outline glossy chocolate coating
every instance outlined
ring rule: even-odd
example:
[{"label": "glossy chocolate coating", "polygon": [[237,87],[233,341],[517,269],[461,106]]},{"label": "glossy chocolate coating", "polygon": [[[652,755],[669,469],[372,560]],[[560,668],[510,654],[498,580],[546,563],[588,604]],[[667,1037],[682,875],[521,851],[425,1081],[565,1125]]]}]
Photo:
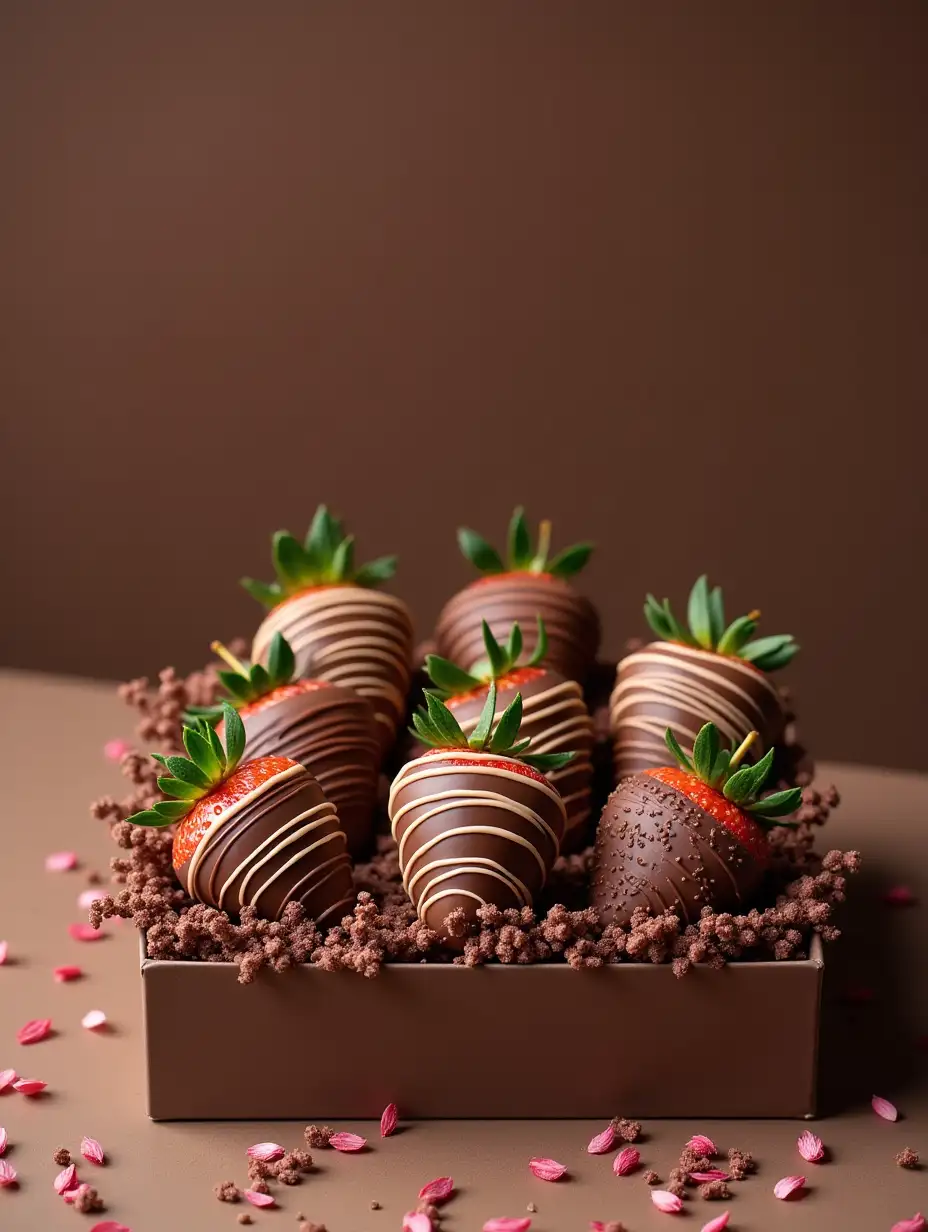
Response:
[{"label": "glossy chocolate coating", "polygon": [[334,805],[326,800],[317,781],[303,766],[295,765],[269,779],[242,800],[223,811],[191,857],[177,869],[179,878],[193,898],[236,915],[244,905],[253,906],[261,917],[277,920],[287,902],[300,901],[309,915],[323,926],[334,924],[354,903],[351,861]]},{"label": "glossy chocolate coating", "polygon": [[635,907],[643,907],[656,914],[675,907],[685,923],[697,922],[704,906],[720,911],[739,911],[749,906],[764,877],[760,863],[729,831],[677,789],[645,774],[635,774],[623,780],[608,799],[598,826],[592,874],[592,903],[606,923],[628,924]]},{"label": "glossy chocolate coating", "polygon": [[450,751],[425,755],[405,765],[393,783],[389,807],[394,836],[399,846],[404,885],[421,919],[440,934],[447,914],[460,907],[468,921],[475,922],[480,905],[491,903],[503,908],[531,905],[556,859],[565,823],[564,805],[556,791],[543,779],[496,755]]},{"label": "glossy chocolate coating", "polygon": [[536,619],[540,615],[545,622],[549,647],[545,662],[571,680],[584,681],[595,659],[600,639],[599,618],[591,602],[564,580],[545,574],[519,572],[487,576],[472,583],[449,600],[440,614],[435,631],[438,654],[468,670],[485,657],[481,623],[485,618],[498,642],[505,644],[514,621],[520,624],[528,653],[535,647]]},{"label": "glossy chocolate coating", "polygon": [[377,720],[382,755],[392,749],[400,722],[404,719],[410,679],[413,644],[412,620],[404,603],[396,597],[381,591],[353,585],[335,585],[312,588],[289,598],[270,611],[255,634],[252,649],[252,660],[265,663],[274,632],[281,632],[288,640],[295,656],[297,676],[324,679],[350,688],[370,701]]},{"label": "glossy chocolate coating", "polygon": [[373,816],[376,800],[380,754],[378,729],[370,702],[349,689],[323,681],[319,687],[281,698],[242,715],[246,733],[247,756],[255,758],[267,755],[286,756],[306,767],[318,781],[325,797],[335,805],[353,858],[358,858],[369,850],[373,837]]},{"label": "glossy chocolate coating", "polygon": [[669,726],[683,749],[691,749],[700,728],[709,720],[717,726],[724,743],[739,743],[754,729],[761,736],[751,756],[757,757],[784,737],[785,712],[775,686],[765,674],[741,660],[669,642],[653,642],[627,656],[619,664],[610,703],[610,724],[613,741],[616,778],[668,764],[664,733]]}]

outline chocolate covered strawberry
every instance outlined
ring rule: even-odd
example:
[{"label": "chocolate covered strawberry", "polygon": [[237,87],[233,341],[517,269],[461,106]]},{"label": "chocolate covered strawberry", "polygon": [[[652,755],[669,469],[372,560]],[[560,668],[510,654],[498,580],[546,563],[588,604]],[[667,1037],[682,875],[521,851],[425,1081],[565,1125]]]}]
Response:
[{"label": "chocolate covered strawberry", "polygon": [[677,764],[651,768],[622,780],[607,802],[598,826],[592,878],[592,901],[604,921],[626,925],[637,907],[656,913],[675,908],[686,923],[696,922],[706,905],[718,911],[738,911],[748,905],[763,879],[769,856],[768,827],[797,824],[785,819],[799,807],[802,792],[796,787],[760,797],[773,765],[771,749],[755,765],[739,765],[758,734],[752,731],[736,748],[723,748],[717,728],[709,722],[700,729],[689,757],[683,752],[669,727],[665,734],[666,745]]},{"label": "chocolate covered strawberry", "polygon": [[293,648],[297,675],[326,680],[351,688],[370,701],[376,717],[382,753],[391,749],[400,722],[404,717],[411,672],[413,641],[412,619],[403,601],[373,588],[394,575],[396,557],[384,557],[355,569],[353,561],[353,536],[343,534],[341,522],[320,505],[302,545],[285,530],[273,536],[273,557],[277,579],[269,584],[243,578],[244,589],[270,609],[253,639],[252,660],[266,664],[275,632],[284,634]]},{"label": "chocolate covered strawberry", "polygon": [[222,705],[225,746],[209,723],[183,727],[183,741],[189,757],[152,755],[169,773],[157,781],[166,799],[127,819],[135,825],[162,827],[176,824],[172,847],[174,869],[189,896],[236,915],[246,905],[267,919],[277,919],[288,902],[299,901],[310,916],[322,924],[334,922],[354,900],[350,860],[335,805],[326,799],[318,783],[306,768],[286,756],[265,756],[242,762],[246,738],[242,718],[228,702]]},{"label": "chocolate covered strawberry", "polygon": [[475,924],[479,907],[491,903],[503,908],[530,906],[545,882],[558,853],[566,821],[565,806],[559,794],[545,775],[569,762],[571,753],[532,754],[529,740],[519,738],[523,701],[518,693],[496,723],[496,685],[491,683],[478,722],[468,738],[450,709],[434,694],[426,694],[426,706],[412,716],[416,735],[430,750],[404,766],[392,784],[388,807],[405,888],[421,919],[447,939],[444,923],[450,912],[460,910],[468,923]]},{"label": "chocolate covered strawberry", "polygon": [[436,691],[468,737],[476,728],[491,685],[495,685],[497,697],[495,719],[499,719],[518,691],[522,699],[521,735],[531,740],[533,753],[575,752],[571,762],[551,770],[547,776],[563,798],[567,816],[567,827],[561,845],[562,852],[582,846],[590,809],[594,728],[580,686],[545,663],[548,645],[544,621],[538,616],[534,649],[531,655],[523,655],[523,639],[520,624],[514,623],[504,646],[497,641],[486,621],[481,622],[486,656],[470,672],[436,655],[426,656],[426,671]]},{"label": "chocolate covered strawberry", "polygon": [[585,566],[593,549],[591,544],[577,544],[549,559],[551,524],[542,521],[537,543],[533,548],[522,508],[516,509],[510,522],[506,560],[476,532],[462,527],[457,534],[462,553],[483,575],[453,597],[442,610],[435,631],[436,653],[470,670],[484,656],[481,623],[485,618],[497,640],[505,639],[514,621],[527,628],[539,614],[544,619],[549,639],[548,660],[551,666],[568,678],[583,683],[595,659],[601,637],[598,615],[589,600],[575,591],[568,580]]},{"label": "chocolate covered strawberry", "polygon": [[[275,633],[269,646],[267,665],[242,663],[218,641],[211,647],[230,667],[218,675],[229,696],[227,700],[243,719],[250,757],[277,755],[288,757],[306,767],[318,781],[325,797],[335,805],[353,857],[360,857],[371,846],[380,757],[378,727],[370,702],[352,690],[327,680],[293,679],[296,660],[284,635]],[[222,709],[220,704],[210,707],[193,707],[189,714],[217,725],[217,733],[222,735]]]},{"label": "chocolate covered strawberry", "polygon": [[754,639],[760,613],[755,611],[726,624],[721,588],[710,589],[705,575],[697,580],[690,594],[686,625],[676,619],[666,598],[661,603],[648,594],[644,610],[647,621],[659,639],[626,656],[618,665],[616,681],[610,700],[610,721],[617,777],[662,764],[664,757],[663,732],[669,725],[680,744],[691,746],[702,723],[713,721],[724,739],[740,743],[752,729],[759,733],[760,752],[775,746],[784,736],[785,714],[781,698],[768,674],[789,663],[799,648],[788,633]]}]

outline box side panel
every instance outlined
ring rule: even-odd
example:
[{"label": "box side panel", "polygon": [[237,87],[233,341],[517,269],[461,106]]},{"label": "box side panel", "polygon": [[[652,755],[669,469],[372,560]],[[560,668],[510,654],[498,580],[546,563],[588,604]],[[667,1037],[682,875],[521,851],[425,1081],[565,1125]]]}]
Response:
[{"label": "box side panel", "polygon": [[[814,962],[731,966],[721,971],[697,969],[678,981],[668,967],[620,966],[584,972],[553,966],[477,969],[413,965],[387,968],[374,980],[306,968],[242,987],[231,965],[157,962],[144,965],[150,1115],[156,1119],[374,1118],[394,1099],[412,1117],[608,1117],[612,1115],[738,1117],[800,1117],[812,1114],[821,966]],[[757,1065],[757,1058],[790,1056],[787,1066]],[[730,1048],[735,1035],[751,1047]]]}]

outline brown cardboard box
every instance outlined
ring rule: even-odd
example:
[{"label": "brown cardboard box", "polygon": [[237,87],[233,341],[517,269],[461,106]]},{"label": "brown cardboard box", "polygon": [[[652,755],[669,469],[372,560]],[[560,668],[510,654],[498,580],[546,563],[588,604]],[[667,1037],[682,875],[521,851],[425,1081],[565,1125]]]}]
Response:
[{"label": "brown cardboard box", "polygon": [[[379,1117],[386,1104],[396,1101],[407,1117],[551,1118],[668,1117],[808,1117],[814,1115],[822,964],[821,942],[815,937],[808,961],[734,963],[719,971],[699,967],[678,980],[668,965],[620,964],[578,973],[565,965],[463,967],[423,964],[387,965],[373,981],[351,973],[329,973],[307,966],[281,976],[265,972],[249,987],[238,984],[235,964],[142,960],[149,1114],[154,1119],[351,1119]],[[740,1050],[725,1047],[735,1035],[750,1044]],[[789,1065],[767,1064],[770,1057],[790,1057]]]}]

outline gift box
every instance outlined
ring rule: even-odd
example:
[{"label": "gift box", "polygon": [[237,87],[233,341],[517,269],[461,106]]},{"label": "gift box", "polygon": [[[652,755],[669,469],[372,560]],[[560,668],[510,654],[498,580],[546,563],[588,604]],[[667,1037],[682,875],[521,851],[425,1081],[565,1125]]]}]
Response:
[{"label": "gift box", "polygon": [[564,964],[461,966],[440,963],[386,964],[376,979],[304,966],[279,975],[263,971],[251,985],[241,985],[236,964],[153,960],[142,957],[149,1115],[154,1119],[290,1119],[321,1120],[377,1118],[392,1101],[410,1118],[543,1118],[678,1117],[800,1118],[814,1116],[823,959],[817,935],[806,960],[733,962],[721,969],[698,966],[679,979],[668,965],[621,963],[577,971]]}]

